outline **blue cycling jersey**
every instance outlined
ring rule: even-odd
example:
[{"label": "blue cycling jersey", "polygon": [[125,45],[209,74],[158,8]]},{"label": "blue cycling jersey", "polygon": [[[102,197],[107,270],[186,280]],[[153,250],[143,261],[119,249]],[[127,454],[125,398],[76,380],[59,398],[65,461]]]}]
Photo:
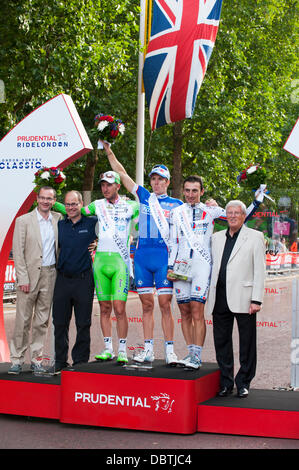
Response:
[{"label": "blue cycling jersey", "polygon": [[[149,201],[150,195],[151,193],[143,187],[139,185],[135,185],[132,191],[133,195],[137,196],[140,204],[139,217],[139,235],[137,248],[146,247],[152,248],[153,247],[162,247],[167,248],[150,210]],[[164,215],[168,223],[171,210],[182,204],[182,201],[164,194],[157,196],[159,203],[163,210]]]},{"label": "blue cycling jersey", "polygon": [[[151,193],[143,187],[135,185],[132,192],[139,200],[140,205],[139,212],[139,233],[137,247],[134,259],[135,275],[135,280],[138,293],[143,294],[153,293],[154,285],[158,294],[172,294],[172,282],[167,280],[167,271],[168,249],[154,218],[150,204]],[[176,199],[164,194],[157,197],[157,204],[162,211],[165,218],[165,224],[169,231],[169,220],[171,210],[182,204],[182,200]]]}]

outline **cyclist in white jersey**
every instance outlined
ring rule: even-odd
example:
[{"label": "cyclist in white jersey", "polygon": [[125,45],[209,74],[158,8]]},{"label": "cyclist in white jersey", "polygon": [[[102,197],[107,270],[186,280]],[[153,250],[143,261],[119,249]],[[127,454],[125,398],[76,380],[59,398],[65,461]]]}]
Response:
[{"label": "cyclist in white jersey", "polygon": [[[174,282],[176,299],[181,313],[181,324],[183,335],[187,344],[189,353],[186,358],[178,362],[188,368],[198,369],[201,365],[201,351],[205,340],[206,330],[204,315],[204,305],[208,295],[211,267],[210,244],[216,218],[226,220],[226,210],[216,206],[209,207],[199,201],[204,192],[202,180],[199,176],[195,175],[187,178],[184,183],[183,190],[186,202],[172,211],[170,221],[171,226],[170,233],[170,251],[168,264],[168,279],[180,278]],[[247,219],[256,209],[260,203],[255,200],[247,210]],[[182,280],[183,275],[188,280]]]}]

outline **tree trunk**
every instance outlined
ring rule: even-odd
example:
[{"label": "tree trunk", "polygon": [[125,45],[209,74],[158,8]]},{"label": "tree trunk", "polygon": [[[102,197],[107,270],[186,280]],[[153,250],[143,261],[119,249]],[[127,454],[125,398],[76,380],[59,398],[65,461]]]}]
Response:
[{"label": "tree trunk", "polygon": [[171,195],[176,198],[182,199],[182,158],[183,130],[183,121],[179,121],[174,124],[173,131],[173,163],[172,182],[172,186],[173,190]]},{"label": "tree trunk", "polygon": [[92,150],[94,151],[88,153],[86,160],[83,183],[82,185],[83,201],[84,205],[88,205],[91,201],[91,194],[93,190],[94,184],[95,167],[98,160],[98,151],[96,150]]}]

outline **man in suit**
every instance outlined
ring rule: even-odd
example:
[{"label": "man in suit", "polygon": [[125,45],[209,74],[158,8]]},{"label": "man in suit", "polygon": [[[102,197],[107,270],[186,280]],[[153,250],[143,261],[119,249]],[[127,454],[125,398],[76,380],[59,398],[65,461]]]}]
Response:
[{"label": "man in suit", "polygon": [[[41,366],[41,358],[50,315],[54,287],[56,276],[56,258],[58,242],[58,233],[57,224],[62,215],[50,211],[56,199],[56,193],[54,189],[48,186],[43,186],[37,194],[37,208],[31,212],[17,218],[13,238],[13,254],[16,272],[17,284],[17,291],[16,314],[14,333],[10,346],[10,354],[12,365],[7,373],[20,374],[27,349],[30,348],[31,368],[33,372],[40,370]],[[30,328],[32,329],[31,340],[29,338]]]},{"label": "man in suit", "polygon": [[264,290],[265,270],[265,247],[263,233],[250,229],[243,225],[246,217],[246,206],[240,201],[230,201],[226,207],[227,220],[229,225],[228,229],[215,233],[212,237],[212,254],[213,264],[211,276],[211,282],[207,307],[208,313],[213,313],[213,334],[217,361],[221,372],[219,396],[226,396],[232,393],[234,384],[232,335],[234,318],[236,318],[239,334],[239,350],[240,368],[235,378],[238,397],[243,398],[248,396],[250,384],[255,374],[256,368],[256,314],[261,308]]}]

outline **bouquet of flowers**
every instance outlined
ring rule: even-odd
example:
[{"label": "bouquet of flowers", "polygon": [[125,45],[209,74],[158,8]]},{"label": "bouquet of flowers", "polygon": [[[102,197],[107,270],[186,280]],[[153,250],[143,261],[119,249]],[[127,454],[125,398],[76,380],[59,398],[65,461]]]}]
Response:
[{"label": "bouquet of flowers", "polygon": [[[115,119],[113,116],[100,113],[95,116],[95,125],[99,133],[99,139],[111,143],[113,143],[118,136],[124,134],[125,130],[125,126],[123,122],[119,119]],[[98,148],[103,148],[100,143]]]},{"label": "bouquet of flowers", "polygon": [[269,192],[270,191],[266,191],[267,183],[266,185],[267,174],[266,170],[258,164],[256,165],[251,165],[240,173],[237,178],[237,182],[242,184],[248,189],[255,191],[255,196],[258,201],[263,202],[264,197],[265,197],[273,202],[276,202],[268,196]]},{"label": "bouquet of flowers", "polygon": [[66,177],[60,168],[52,167],[43,167],[37,171],[34,175],[35,177],[33,182],[34,182],[36,186],[33,191],[37,192],[43,186],[49,186],[53,187],[56,191],[57,195],[61,194],[61,190],[65,185]]},{"label": "bouquet of flowers", "polygon": [[266,170],[258,164],[256,165],[251,165],[240,173],[237,178],[238,183],[240,183],[248,188],[252,190],[257,190],[260,186],[262,184],[266,184]]}]

